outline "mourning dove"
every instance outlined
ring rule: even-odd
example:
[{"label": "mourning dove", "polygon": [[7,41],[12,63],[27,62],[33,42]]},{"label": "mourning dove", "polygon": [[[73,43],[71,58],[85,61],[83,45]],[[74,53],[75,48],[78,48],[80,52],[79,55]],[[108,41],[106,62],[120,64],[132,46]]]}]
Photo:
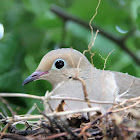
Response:
[{"label": "mourning dove", "polygon": [[[29,77],[24,80],[23,85],[24,85],[32,81],[39,80],[41,79],[49,81],[52,85],[53,89],[52,90],[53,96],[64,97],[84,99],[83,86],[80,80],[75,80],[74,76],[75,77],[80,77],[84,82],[86,86],[86,90],[88,94],[88,99],[91,100],[106,102],[114,103],[116,98],[122,95],[126,98],[130,98],[140,96],[140,78],[137,78],[124,73],[108,71],[106,70],[99,70],[92,66],[88,60],[83,54],[76,50],[68,48],[62,48],[64,49],[59,49],[51,51],[44,56],[41,61],[35,72],[30,75]],[[65,110],[71,110],[80,109],[88,107],[87,103],[78,101],[65,100]],[[93,107],[100,107],[102,113],[106,112],[111,106],[112,108],[112,104],[101,104],[91,103],[92,108]],[[57,108],[61,101],[59,100],[50,100],[49,102],[52,109],[54,110]],[[57,86],[60,84],[59,88]]]}]

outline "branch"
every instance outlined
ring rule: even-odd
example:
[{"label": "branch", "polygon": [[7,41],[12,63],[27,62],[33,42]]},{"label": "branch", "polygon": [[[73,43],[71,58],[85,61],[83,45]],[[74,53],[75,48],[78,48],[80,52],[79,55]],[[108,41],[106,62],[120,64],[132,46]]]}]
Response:
[{"label": "branch", "polygon": [[[41,100],[43,101],[44,100],[48,100],[46,99],[53,100],[69,100],[74,101],[85,102],[85,100],[83,99],[69,97],[51,96],[46,97],[44,96],[38,96],[29,94],[21,93],[0,93],[0,97],[18,97],[29,98]],[[101,104],[110,104],[115,105],[115,103],[107,101],[103,101],[89,100],[90,103]]]},{"label": "branch", "polygon": [[[53,100],[68,100],[82,102],[86,102],[84,101],[86,100],[77,98],[67,97],[63,97],[55,96],[51,96],[50,99]],[[107,101],[99,101],[93,100],[89,100],[90,103],[101,104],[110,104],[115,105],[115,103]]]},{"label": "branch", "polygon": [[[118,45],[118,47],[119,47],[132,57],[135,62],[139,65],[140,65],[140,59],[132,52],[128,48],[125,44],[125,42],[126,38],[131,34],[127,33],[129,34],[125,36],[127,37],[120,38],[113,35],[105,31],[97,26],[96,26],[92,24],[92,26],[94,29],[95,30],[99,30],[101,35],[107,38],[108,39],[109,39]],[[69,14],[61,8],[57,6],[52,6],[50,10],[61,18],[66,22],[67,21],[72,21],[81,25],[86,28],[90,30],[89,25],[89,23],[82,20],[74,16]],[[131,33],[132,35],[132,30],[130,31]],[[134,30],[133,31],[134,33]]]},{"label": "branch", "polygon": [[38,96],[29,94],[21,93],[0,93],[0,97],[22,97],[36,99],[43,100],[44,98],[44,96]]},{"label": "branch", "polygon": [[131,105],[124,107],[120,109],[112,110],[110,110],[114,113],[122,111],[127,110],[131,108],[136,107],[139,103],[140,105],[140,100],[135,103]]},{"label": "branch", "polygon": [[[93,108],[87,108],[76,110],[67,111],[61,112],[56,112],[50,113],[45,116],[50,117],[56,116],[59,117],[68,115],[77,113],[92,112],[99,112],[100,110],[100,108],[99,107],[95,107]],[[8,117],[5,119],[1,119],[0,122],[4,121],[9,122],[15,122],[27,120],[41,119],[44,118],[44,115],[33,115],[25,116],[21,115],[23,116],[18,115],[14,115],[14,117]]]},{"label": "branch", "polygon": [[89,108],[91,108],[92,107],[88,98],[88,94],[86,88],[86,84],[82,78],[75,76],[77,77],[73,77],[74,80],[79,80],[82,84],[84,95],[85,101],[86,101]]}]

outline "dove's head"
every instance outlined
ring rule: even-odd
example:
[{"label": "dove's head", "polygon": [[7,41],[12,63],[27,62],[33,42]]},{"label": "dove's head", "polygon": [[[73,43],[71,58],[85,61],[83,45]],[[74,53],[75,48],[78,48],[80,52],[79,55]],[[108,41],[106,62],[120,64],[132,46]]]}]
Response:
[{"label": "dove's head", "polygon": [[69,80],[71,78],[76,75],[77,72],[81,73],[79,72],[86,70],[90,65],[89,61],[87,59],[83,54],[76,50],[68,48],[62,48],[64,49],[60,49],[54,50],[46,54],[42,59],[35,72],[30,75],[29,77],[24,80],[23,85],[24,85],[32,81],[39,80],[41,79],[49,81],[52,85],[53,86],[54,86],[63,81]]}]

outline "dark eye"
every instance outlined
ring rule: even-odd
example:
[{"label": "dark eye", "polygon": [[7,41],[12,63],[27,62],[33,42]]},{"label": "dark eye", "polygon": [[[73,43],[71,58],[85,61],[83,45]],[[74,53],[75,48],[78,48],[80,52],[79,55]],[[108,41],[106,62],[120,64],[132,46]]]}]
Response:
[{"label": "dark eye", "polygon": [[65,67],[66,66],[66,62],[62,59],[56,59],[54,63],[53,64],[52,69],[59,70]]},{"label": "dark eye", "polygon": [[61,69],[64,65],[64,61],[60,60],[58,60],[55,62],[55,66],[57,69]]}]

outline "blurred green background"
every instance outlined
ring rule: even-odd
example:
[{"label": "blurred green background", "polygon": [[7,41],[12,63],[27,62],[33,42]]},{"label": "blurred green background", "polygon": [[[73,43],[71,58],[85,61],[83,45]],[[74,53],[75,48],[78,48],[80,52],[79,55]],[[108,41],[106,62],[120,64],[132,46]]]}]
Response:
[{"label": "blurred green background", "polygon": [[[0,42],[0,92],[20,92],[43,96],[47,90],[51,90],[51,85],[45,81],[39,81],[33,82],[23,87],[22,86],[22,81],[32,73],[37,67],[43,55],[44,55],[51,50],[64,47],[71,47],[82,52],[87,49],[91,39],[91,30],[83,25],[83,21],[87,25],[94,14],[99,0],[27,0],[0,0],[0,23],[4,24],[5,33],[3,38]],[[101,54],[105,58],[114,48],[115,50],[110,56],[107,61],[106,68],[107,70],[126,72],[135,76],[140,77],[140,0],[102,0],[99,7],[97,16],[93,19],[93,28],[96,27],[100,30],[96,39],[94,47],[92,48],[92,52],[97,51],[93,59],[96,68],[103,69],[104,60],[98,55]],[[39,107],[43,104],[39,101],[25,98],[9,98],[10,104],[18,113],[26,113],[28,110],[36,102]],[[56,15],[55,10],[61,14],[66,14],[65,18]],[[82,24],[76,21],[72,21],[73,16],[77,21],[82,20]],[[18,105],[20,106],[20,110],[16,110]],[[86,53],[86,55],[89,59],[90,54]],[[101,32],[105,32],[105,35]],[[94,30],[95,35],[96,30]]]}]

